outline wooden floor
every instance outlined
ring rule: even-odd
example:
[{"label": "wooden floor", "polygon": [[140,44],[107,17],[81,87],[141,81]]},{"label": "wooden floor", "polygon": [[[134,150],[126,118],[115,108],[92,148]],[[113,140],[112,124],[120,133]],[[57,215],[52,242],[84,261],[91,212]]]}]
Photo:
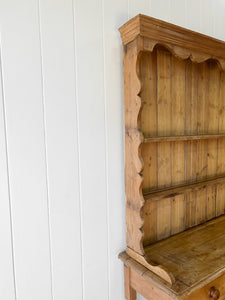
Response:
[{"label": "wooden floor", "polygon": [[183,291],[191,288],[202,281],[212,280],[212,276],[215,277],[216,275],[225,273],[225,214],[223,216],[177,235],[169,238],[147,247],[145,249],[146,254],[150,257],[153,262],[165,266],[174,276],[176,280],[173,290],[179,294]]}]

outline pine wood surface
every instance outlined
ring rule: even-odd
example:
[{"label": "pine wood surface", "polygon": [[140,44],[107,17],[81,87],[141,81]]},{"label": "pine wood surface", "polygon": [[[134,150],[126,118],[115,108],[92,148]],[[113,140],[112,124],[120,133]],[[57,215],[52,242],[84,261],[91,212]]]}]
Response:
[{"label": "pine wood surface", "polygon": [[[221,85],[223,76],[215,62],[211,61],[195,64],[189,60],[183,61],[173,57],[168,51],[160,47],[151,52],[143,53],[140,59],[140,68],[139,75],[142,87],[140,95],[143,103],[140,120],[145,143],[142,146],[142,156],[144,161],[143,176],[144,177],[143,188],[144,193],[156,188],[161,188],[172,185],[202,180],[214,176],[225,174],[225,170],[221,154],[225,155],[225,127],[222,121],[225,117],[225,111],[224,107],[225,95]],[[152,69],[149,65],[154,58],[156,61],[156,73],[155,66]],[[163,177],[165,172],[166,178]]]},{"label": "pine wood surface", "polygon": [[168,237],[183,231],[187,229],[212,219],[225,213],[225,177],[217,178],[192,184],[188,184],[184,186],[169,188],[165,190],[153,192],[144,196],[145,200],[145,204],[142,211],[142,215],[144,219],[143,230],[144,234],[143,241],[144,246],[151,244],[157,241]]},{"label": "pine wood surface", "polygon": [[178,186],[170,187],[160,190],[153,191],[144,195],[145,200],[146,202],[151,201],[155,201],[166,198],[170,198],[178,195],[183,193],[198,190],[207,187],[224,183],[225,179],[225,175],[224,177],[218,177],[206,180],[200,181],[195,183]]},{"label": "pine wood surface", "polygon": [[[223,42],[177,26],[142,15],[138,15],[120,28],[123,45],[124,93],[125,145],[125,158],[127,249],[130,256],[172,285],[182,283],[176,279],[178,274],[168,259],[168,265],[154,259],[153,248],[157,254],[160,241],[164,243],[166,238],[175,239],[182,231],[187,237],[186,230],[193,227],[190,232],[198,232],[197,228],[206,222],[225,214],[225,63],[225,43]],[[219,264],[218,258],[215,265]]]},{"label": "pine wood surface", "polygon": [[170,48],[176,55],[180,55],[183,59],[187,58],[192,55],[192,59],[199,61],[206,60],[210,58],[217,58],[222,68],[225,68],[224,62],[225,54],[225,42],[204,35],[157,19],[140,14],[135,17],[122,26],[119,30],[120,30],[121,37],[124,45],[126,45],[132,41],[138,36],[140,36],[147,39],[144,46],[147,48],[150,47],[151,43],[148,39],[152,41],[162,43]]},{"label": "pine wood surface", "polygon": [[146,254],[150,256],[153,262],[164,266],[171,271],[177,281],[183,282],[184,286],[190,287],[194,286],[196,282],[200,282],[215,274],[219,273],[223,269],[225,273],[225,215],[199,226],[154,244],[145,248]]},{"label": "pine wood surface", "polygon": [[139,230],[142,226],[143,222],[140,215],[140,211],[144,203],[144,200],[142,194],[139,189],[142,182],[142,178],[140,175],[142,168],[142,161],[139,152],[139,147],[142,141],[142,136],[138,129],[137,123],[139,112],[141,108],[141,100],[138,94],[140,90],[140,83],[136,73],[136,65],[138,53],[138,41],[135,41],[129,45],[124,53],[124,85],[125,127],[125,150],[126,156],[125,173],[126,195],[126,214],[127,228],[126,235],[127,245],[138,253],[142,255],[144,254],[142,243],[142,232]]},{"label": "pine wood surface", "polygon": [[[202,281],[196,281],[195,284],[190,287],[186,286],[184,283],[177,280],[172,286],[150,271],[135,260],[130,257],[126,252],[122,252],[124,253],[120,253],[119,258],[124,262],[125,276],[125,292],[130,287],[142,295],[147,299],[151,300],[162,299],[167,299],[202,300],[206,300],[210,299],[208,295],[209,289],[214,286],[220,291],[220,299],[224,299],[225,295],[225,269],[220,270],[217,274],[212,274],[207,278]],[[131,298],[127,297],[125,298],[128,300]],[[136,300],[136,296],[135,298],[133,294],[134,299]]]},{"label": "pine wood surface", "polygon": [[225,134],[214,134],[206,135],[208,134],[205,134],[201,135],[190,135],[172,136],[163,136],[156,137],[158,136],[152,137],[145,137],[144,140],[145,143],[158,142],[164,142],[168,141],[171,142],[182,141],[205,140],[221,138],[225,137]]}]

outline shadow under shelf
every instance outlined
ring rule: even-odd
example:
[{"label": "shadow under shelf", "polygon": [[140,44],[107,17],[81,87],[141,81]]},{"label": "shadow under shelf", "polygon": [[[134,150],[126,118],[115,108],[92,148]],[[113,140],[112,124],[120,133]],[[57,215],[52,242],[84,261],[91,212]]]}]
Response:
[{"label": "shadow under shelf", "polygon": [[194,135],[186,135],[168,136],[163,136],[149,137],[145,137],[144,139],[144,143],[155,142],[169,142],[184,141],[195,140],[199,140],[214,139],[221,138],[225,137],[225,133],[221,133],[223,134],[212,134]]},{"label": "shadow under shelf", "polygon": [[145,202],[157,201],[166,198],[171,198],[184,193],[198,190],[202,188],[203,188],[217,184],[224,183],[225,181],[225,176],[221,176],[219,177],[213,177],[213,178],[193,183],[188,183],[184,185],[175,186],[166,188],[159,190],[155,190],[151,192],[146,193],[143,195]]}]

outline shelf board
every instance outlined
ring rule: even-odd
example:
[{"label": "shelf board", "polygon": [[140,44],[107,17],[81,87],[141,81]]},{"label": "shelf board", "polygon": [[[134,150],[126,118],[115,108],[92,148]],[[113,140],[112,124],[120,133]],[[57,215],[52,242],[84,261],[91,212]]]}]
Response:
[{"label": "shelf board", "polygon": [[214,178],[202,181],[195,183],[187,184],[180,186],[171,187],[155,191],[153,191],[143,195],[146,202],[154,201],[157,201],[161,199],[167,198],[171,198],[184,193],[193,191],[209,186],[216,184],[224,183],[225,181],[225,176],[221,177]]},{"label": "shelf board", "polygon": [[182,293],[186,289],[192,289],[201,282],[205,282],[213,280],[217,276],[225,273],[225,215],[217,218],[176,235],[151,245],[144,248],[146,256],[148,257],[157,264],[165,267],[174,275],[176,282],[184,284],[175,284],[173,287],[176,292]]},{"label": "shelf board", "polygon": [[196,140],[213,139],[225,137],[225,133],[221,134],[217,134],[199,135],[187,135],[171,136],[167,136],[149,137],[145,137],[144,139],[144,143],[155,142],[166,142],[181,141]]}]

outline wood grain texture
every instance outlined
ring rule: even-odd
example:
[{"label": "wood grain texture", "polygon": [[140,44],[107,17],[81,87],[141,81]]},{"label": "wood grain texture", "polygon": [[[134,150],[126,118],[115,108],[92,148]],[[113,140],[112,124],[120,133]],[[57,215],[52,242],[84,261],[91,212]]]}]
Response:
[{"label": "wood grain texture", "polygon": [[[143,105],[141,116],[141,129],[144,135],[149,136],[155,136],[157,133],[157,89],[156,66],[156,52],[143,52],[140,59],[139,76],[142,85],[140,94]],[[156,188],[158,184],[157,177],[157,145],[150,144],[148,145],[142,145],[142,157],[145,165],[144,166],[143,174],[144,178],[143,185],[143,190],[150,190]]]},{"label": "wood grain texture", "polygon": [[[219,102],[218,107],[219,105],[219,114],[218,119],[219,117],[219,122],[218,127],[219,133],[221,133],[225,132],[225,73],[221,73],[220,80],[220,87]],[[225,138],[222,138],[218,140],[218,153],[217,170],[217,174],[224,174],[225,172],[225,161],[224,156],[225,158]]]},{"label": "wood grain texture", "polygon": [[207,178],[208,164],[208,151],[207,153],[208,147],[208,141],[206,140],[199,140],[197,144],[197,180],[203,180]]},{"label": "wood grain texture", "polygon": [[206,220],[206,211],[207,197],[206,190],[204,187],[203,189],[199,189],[197,192],[196,199],[196,224],[200,224],[205,222]]},{"label": "wood grain texture", "polygon": [[186,193],[185,197],[186,203],[185,214],[186,212],[185,221],[185,229],[187,229],[196,225],[196,191],[194,191],[192,192]]},{"label": "wood grain texture", "polygon": [[225,134],[212,134],[210,135],[204,134],[202,135],[189,135],[171,136],[162,136],[156,137],[158,136],[152,137],[145,137],[144,140],[145,143],[160,142],[171,141],[169,142],[180,141],[190,141],[205,140],[221,138],[225,136]]},{"label": "wood grain texture", "polygon": [[171,220],[171,235],[177,234],[178,233],[184,231],[185,227],[184,220],[185,220],[184,216],[185,210],[185,197],[184,195],[181,195],[174,197],[172,200],[171,215],[172,213]]},{"label": "wood grain texture", "polygon": [[191,182],[195,182],[197,179],[197,175],[198,159],[197,161],[198,154],[197,149],[198,141],[188,141],[186,142],[185,155],[186,162],[185,164],[186,176],[185,178],[187,183]]},{"label": "wood grain texture", "polygon": [[[185,99],[185,61],[176,59],[172,56],[172,64],[171,68],[172,68],[171,74],[172,78],[172,131],[171,129],[173,135],[185,135],[185,114],[186,110]],[[172,152],[172,185],[176,185],[185,181],[185,143],[183,142],[177,141],[171,144]]]},{"label": "wood grain texture", "polygon": [[218,133],[218,128],[219,122],[218,124],[219,116],[219,109],[220,91],[221,87],[220,82],[220,78],[221,74],[215,61],[210,61],[208,62],[207,62],[209,70],[208,73],[209,78],[208,85],[209,83],[208,90],[208,106],[209,112],[207,126],[208,126],[208,130],[207,130],[209,134]]},{"label": "wood grain texture", "polygon": [[169,52],[164,49],[159,48],[157,51],[157,96],[158,128],[158,136],[171,135],[172,131],[172,89],[171,91],[172,85],[171,75],[172,69],[172,56]]},{"label": "wood grain texture", "polygon": [[158,178],[157,180],[158,184],[158,188],[162,188],[166,187],[171,186],[172,178],[172,169],[171,150],[171,144],[168,142],[161,144],[158,144],[158,173],[157,171]]},{"label": "wood grain texture", "polygon": [[136,300],[136,290],[132,288],[131,283],[130,274],[131,276],[131,269],[125,266],[124,269],[124,276],[125,296],[126,300]]},{"label": "wood grain texture", "polygon": [[203,287],[195,291],[190,295],[189,295],[183,299],[186,300],[194,300],[205,299],[209,299],[209,292],[210,288],[214,286],[219,289],[220,295],[219,300],[224,300],[225,298],[225,275],[223,275],[218,278],[207,284]]},{"label": "wood grain texture", "polygon": [[[222,178],[204,181],[200,183],[188,184],[186,186],[153,192],[144,196],[146,203],[143,209],[144,227],[143,225],[144,235],[144,245],[151,244],[155,241],[159,240],[184,230],[202,223],[215,217],[217,211],[219,215],[223,214],[224,208],[224,193],[220,186],[224,186],[224,178]],[[158,210],[156,214],[156,207],[158,207]],[[158,228],[156,224],[160,225]]]},{"label": "wood grain texture", "polygon": [[157,299],[157,298],[163,300],[170,300],[174,299],[174,296],[170,295],[169,295],[161,290],[162,289],[157,288],[154,284],[147,281],[144,276],[142,276],[136,272],[134,272],[131,268],[131,284],[134,289],[145,297],[150,300]]},{"label": "wood grain texture", "polygon": [[197,128],[198,134],[207,134],[208,132],[208,121],[209,107],[208,103],[209,93],[209,71],[210,73],[209,65],[207,62],[203,62],[203,63],[199,65],[198,86],[198,95],[196,111],[197,111],[198,126]]},{"label": "wood grain texture", "polygon": [[217,187],[218,186],[215,185],[207,187],[207,216],[207,220],[209,220],[215,217],[216,215],[217,196]]},{"label": "wood grain texture", "polygon": [[144,246],[151,244],[157,241],[157,203],[156,201],[154,202],[150,202],[144,206],[143,211],[144,224],[143,225],[143,234],[144,232],[143,242]]},{"label": "wood grain texture", "polygon": [[156,264],[152,261],[150,260],[149,256],[143,256],[139,254],[131,249],[127,247],[126,249],[126,253],[131,257],[144,266],[149,270],[154,273],[161,278],[168,284],[172,285],[174,283],[174,279],[173,275],[169,270],[158,264]]},{"label": "wood grain texture", "polygon": [[139,77],[142,85],[141,90],[140,97],[143,102],[143,106],[141,114],[141,130],[145,136],[156,136],[158,128],[157,125],[157,70],[156,55],[156,51],[152,52],[143,52],[140,59],[139,73]]},{"label": "wood grain texture", "polygon": [[[219,107],[220,83],[220,73],[215,62],[211,61],[209,63],[209,84],[208,105],[209,109],[208,122],[208,128],[207,132],[210,133],[218,133],[219,129],[218,127],[219,125],[218,121],[219,119]],[[217,173],[218,153],[218,140],[208,140],[208,148],[207,153],[208,159],[207,166],[208,164],[207,175],[209,177],[214,175]]]},{"label": "wood grain texture", "polygon": [[162,299],[177,299],[176,297],[171,290],[169,284],[150,271],[145,267],[130,257],[127,253],[123,252],[119,254],[119,258],[124,262],[124,266],[128,268],[130,268],[131,280],[130,284],[137,292],[143,295],[148,298],[151,294],[154,297],[167,297]]},{"label": "wood grain texture", "polygon": [[[149,249],[160,244],[164,240],[188,229],[206,222],[224,213],[223,189],[225,179],[224,160],[224,124],[222,120],[224,112],[224,91],[221,85],[224,79],[222,74],[224,58],[209,53],[209,48],[203,45],[206,37],[194,33],[186,32],[186,37],[182,36],[183,32],[180,28],[171,26],[158,20],[139,15],[130,21],[120,29],[124,47],[124,79],[125,98],[129,99],[129,103],[125,101],[125,121],[126,143],[125,157],[129,164],[126,170],[126,178],[129,182],[129,191],[127,203],[127,234],[128,238],[127,249],[131,256],[152,271],[160,272],[161,264],[166,266],[166,261],[161,260],[160,268],[153,270],[152,254]],[[208,39],[208,43],[215,46],[215,40]],[[195,50],[197,39],[200,46]],[[171,265],[164,270],[169,273]],[[206,273],[207,267],[199,272]],[[223,48],[225,44],[221,42],[219,46]],[[127,123],[126,118],[132,120]],[[136,32],[137,36],[132,36]]]},{"label": "wood grain texture", "polygon": [[[171,76],[171,68],[172,58],[171,54],[163,49],[159,48],[157,51],[157,94],[158,130],[158,136],[171,135],[172,129],[172,98],[171,83],[172,85]],[[171,144],[167,142],[162,144],[160,142],[158,145],[158,187],[163,187],[167,186],[171,184],[172,167],[171,160]]]},{"label": "wood grain texture", "polygon": [[186,61],[185,80],[185,94],[186,92],[185,99],[186,108],[185,113],[185,129],[186,135],[196,135],[197,133],[198,119],[198,108],[197,110],[198,104],[198,72],[199,67],[197,64],[193,63],[189,60]]},{"label": "wood grain texture", "polygon": [[191,56],[192,60],[198,62],[212,58],[216,58],[219,63],[221,68],[224,68],[225,48],[225,43],[221,41],[212,38],[172,24],[156,19],[143,15],[138,15],[129,21],[119,29],[120,31],[123,42],[123,44],[127,44],[133,40],[139,35],[147,39],[151,39],[156,41],[165,45],[169,45],[174,53],[179,56],[183,58],[187,58]]},{"label": "wood grain texture", "polygon": [[217,186],[217,196],[216,211],[216,215],[219,216],[225,213],[225,185],[223,184],[221,184]]},{"label": "wood grain texture", "polygon": [[225,73],[223,72],[221,72],[220,77],[220,87],[219,104],[219,131],[220,133],[224,133],[225,131]]},{"label": "wood grain texture", "polygon": [[142,162],[139,154],[142,137],[138,129],[139,123],[139,115],[141,108],[141,100],[138,95],[141,88],[139,80],[136,71],[136,66],[138,62],[139,51],[138,48],[138,41],[135,41],[124,49],[124,97],[125,119],[125,150],[126,154],[125,165],[126,195],[127,207],[126,211],[127,233],[127,246],[143,256],[142,235],[141,231],[142,223],[142,219],[140,214],[143,204],[142,194],[140,192],[140,187],[142,182],[142,178],[139,173],[142,171]]},{"label": "wood grain texture", "polygon": [[172,197],[175,195],[177,195],[193,191],[197,191],[197,190],[206,188],[208,186],[216,185],[224,182],[225,181],[225,177],[217,177],[215,178],[206,180],[195,183],[190,184],[180,185],[176,187],[171,187],[157,191],[145,194],[144,197],[145,201],[148,202],[156,201],[158,200],[167,198]]},{"label": "wood grain texture", "polygon": [[148,192],[152,190],[157,189],[158,185],[158,145],[155,143],[143,143],[141,149],[141,155],[144,163],[143,170],[142,174],[144,179],[142,187],[144,193]]},{"label": "wood grain texture", "polygon": [[157,239],[160,240],[165,238],[171,235],[171,217],[172,219],[171,212],[171,198],[169,198],[157,202]]},{"label": "wood grain texture", "polygon": [[184,286],[178,287],[174,287],[178,293],[188,288],[193,289],[196,285],[202,281],[207,280],[207,278],[216,274],[221,274],[220,269],[224,275],[225,270],[225,248],[224,237],[225,233],[224,229],[225,223],[225,216],[218,218],[199,226],[179,234],[150,246],[145,249],[146,253],[157,263],[166,266],[174,274],[176,281],[180,281],[186,285]]},{"label": "wood grain texture", "polygon": [[205,300],[209,300],[208,292],[211,287],[214,286],[220,291],[221,296],[222,297],[218,299],[224,299],[225,293],[225,286],[224,282],[225,276],[224,271],[220,271],[216,274],[212,275],[205,279],[201,282],[196,282],[196,284],[190,287],[186,285],[182,282],[177,281],[172,287],[146,268],[132,258],[124,252],[119,254],[119,258],[123,261],[125,267],[130,269],[130,274],[132,279],[130,283],[135,290],[143,295],[149,300],[149,295],[153,297],[152,300],[163,297],[170,297],[168,299],[193,300],[199,300],[197,299]]},{"label": "wood grain texture", "polygon": [[172,155],[173,153],[172,160],[172,185],[174,185],[183,184],[185,181],[185,146],[184,142],[179,141],[177,142],[172,143]]},{"label": "wood grain texture", "polygon": [[219,139],[218,140],[218,153],[217,170],[217,174],[220,175],[225,173],[225,159],[224,161],[225,153],[225,138],[221,138]]}]

